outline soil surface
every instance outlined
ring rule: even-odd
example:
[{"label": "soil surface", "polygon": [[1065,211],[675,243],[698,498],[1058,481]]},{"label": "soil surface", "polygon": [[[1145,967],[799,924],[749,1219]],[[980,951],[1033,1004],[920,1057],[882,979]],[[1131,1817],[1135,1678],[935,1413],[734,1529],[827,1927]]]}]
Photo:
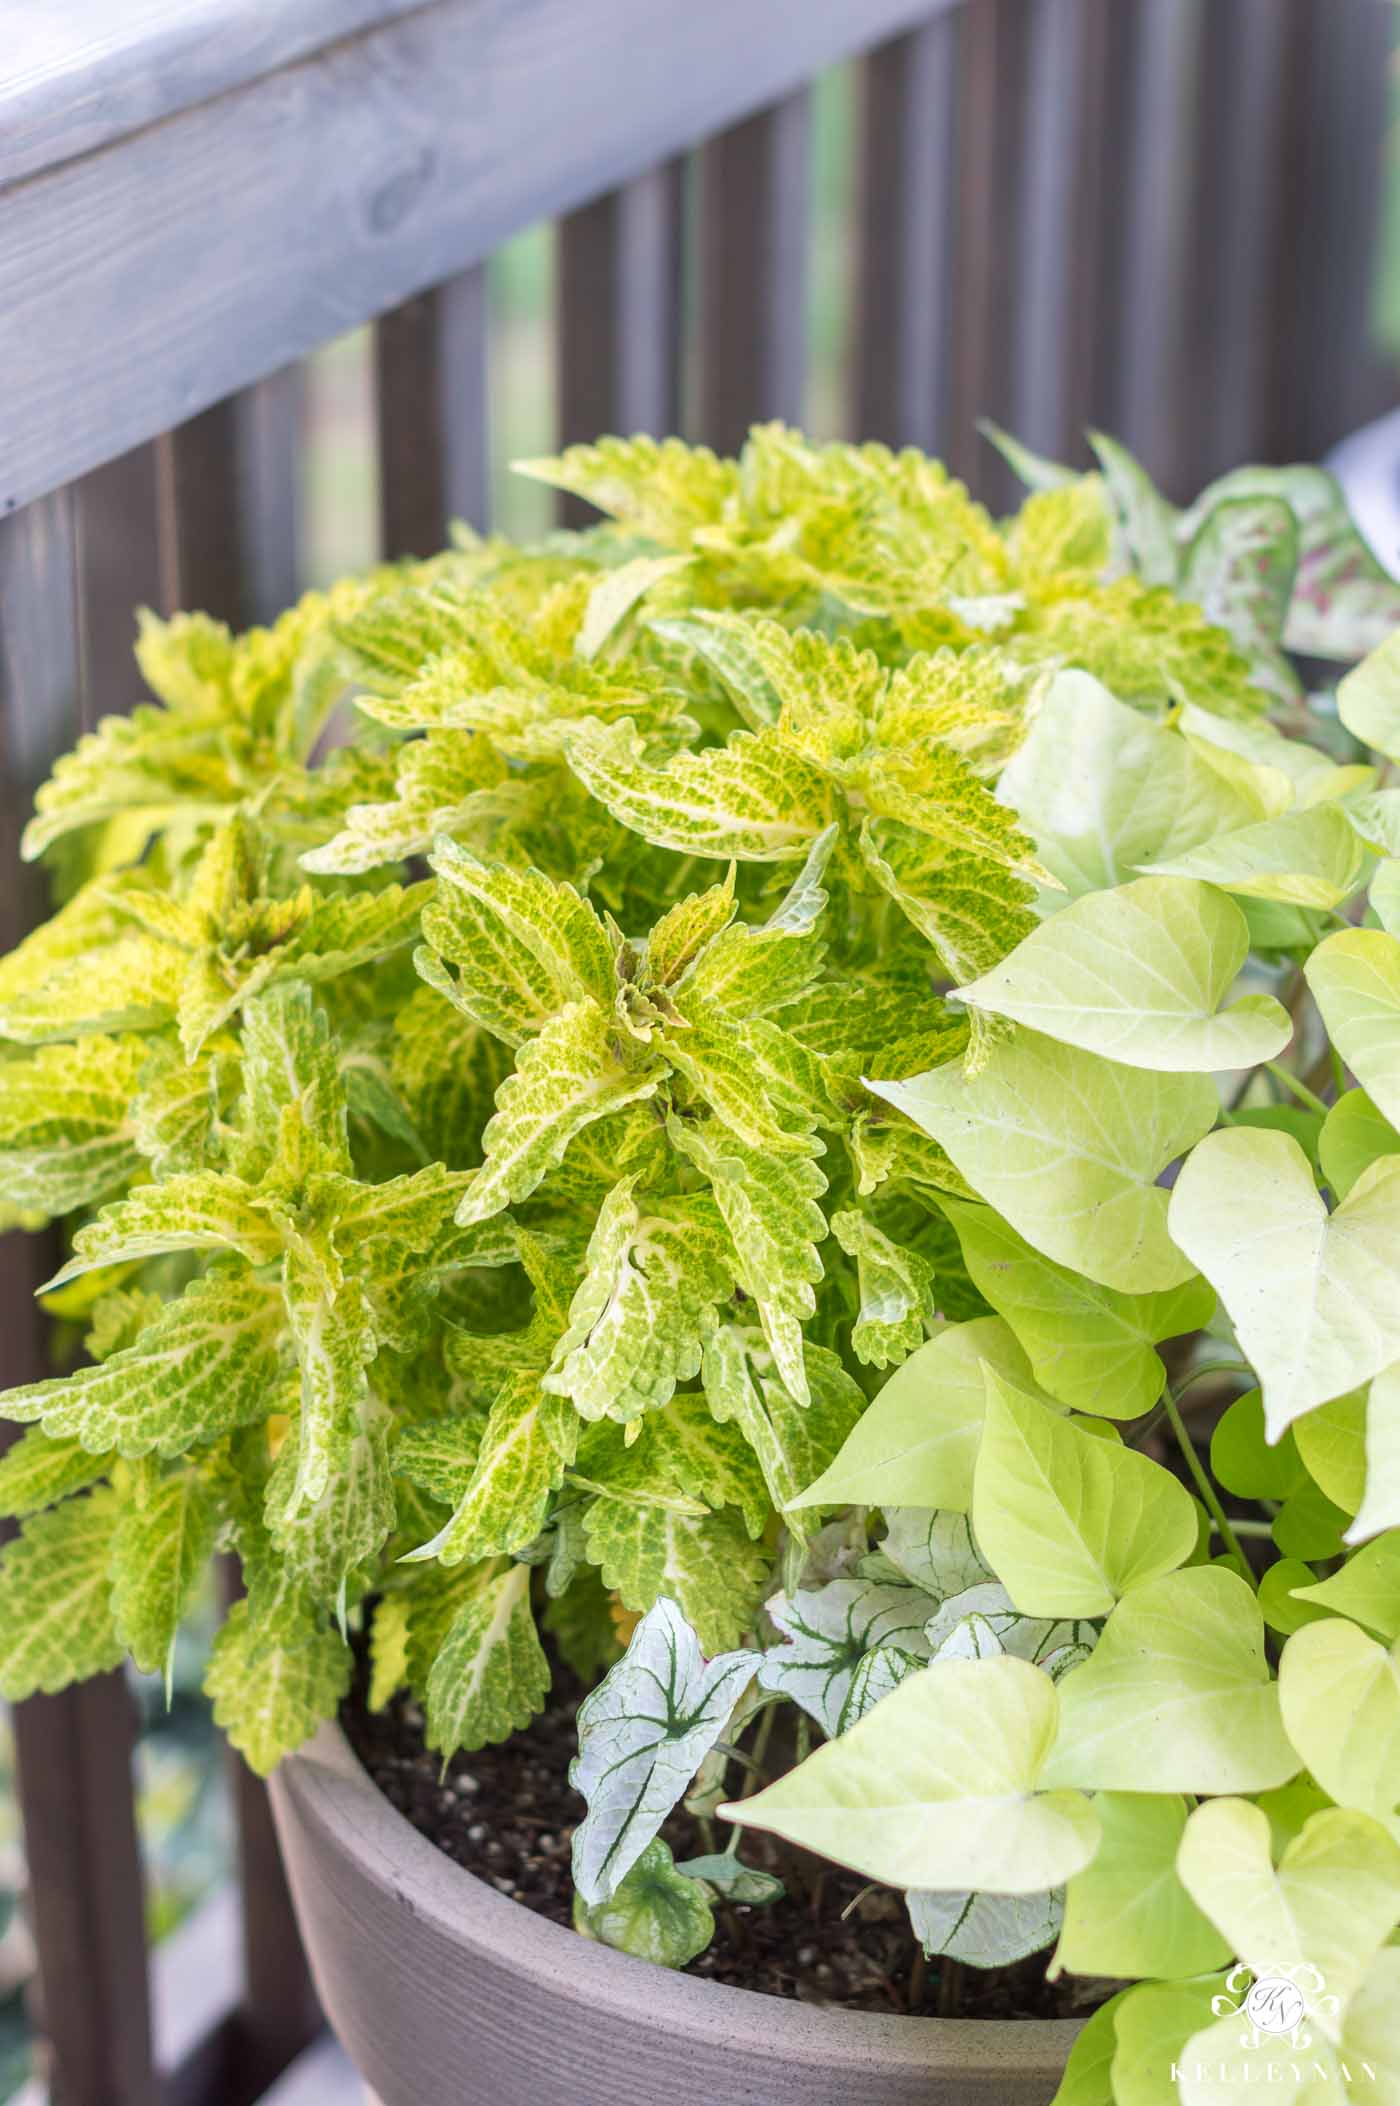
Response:
[{"label": "soil surface", "polygon": [[[1081,2016],[1101,2001],[1108,1985],[1067,1977],[1054,1986],[1045,1983],[1046,1952],[993,1974],[924,1958],[911,1934],[901,1896],[755,1832],[743,1844],[744,1860],[779,1874],[788,1890],[783,1899],[765,1908],[717,1904],[714,1941],[684,1970],[690,1974],[785,1998],[875,2012],[996,2018]],[[440,1757],[424,1748],[421,1711],[402,1695],[379,1715],[364,1709],[362,1676],[342,1710],[342,1725],[364,1767],[390,1801],[421,1834],[461,1865],[526,1907],[566,1927],[571,1924],[570,1842],[585,1805],[566,1780],[576,1747],[574,1713],[583,1691],[566,1669],[558,1667],[547,1708],[507,1744],[453,1757],[443,1777]],[[696,1820],[679,1809],[661,1830],[678,1861],[697,1856],[723,1844],[703,1834]]]}]

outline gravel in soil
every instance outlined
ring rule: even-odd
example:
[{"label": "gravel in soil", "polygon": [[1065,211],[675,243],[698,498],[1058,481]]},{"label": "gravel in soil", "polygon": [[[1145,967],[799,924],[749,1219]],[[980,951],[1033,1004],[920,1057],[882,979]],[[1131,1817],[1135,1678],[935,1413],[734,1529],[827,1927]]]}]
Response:
[{"label": "gravel in soil", "polygon": [[[1106,1985],[1070,1979],[1047,1985],[1044,1953],[994,1973],[922,1959],[899,1895],[756,1832],[744,1845],[744,1859],[779,1874],[788,1889],[785,1898],[766,1908],[717,1905],[714,1941],[684,1970],[693,1975],[785,1998],[889,2014],[925,2013],[994,2018],[1080,2016],[1102,2000]],[[570,1843],[585,1806],[566,1780],[576,1746],[574,1714],[583,1691],[566,1670],[558,1667],[548,1705],[532,1724],[507,1744],[453,1757],[443,1776],[440,1757],[424,1748],[421,1711],[403,1695],[378,1715],[364,1709],[362,1677],[342,1710],[342,1724],[362,1764],[389,1800],[421,1834],[461,1865],[519,1903],[566,1927],[571,1921]],[[717,1847],[679,1808],[661,1831],[679,1861]]]}]

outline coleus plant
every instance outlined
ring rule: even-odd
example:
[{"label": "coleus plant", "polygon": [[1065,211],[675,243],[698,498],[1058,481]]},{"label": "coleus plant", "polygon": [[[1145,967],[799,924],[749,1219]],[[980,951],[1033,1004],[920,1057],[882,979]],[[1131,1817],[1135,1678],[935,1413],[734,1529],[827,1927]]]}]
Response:
[{"label": "coleus plant", "polygon": [[[509,1737],[544,1701],[551,1646],[592,1689],[579,1707],[577,1921],[588,1933],[675,1966],[708,1941],[716,1901],[762,1904],[780,1884],[741,1850],[756,1829],[900,1888],[928,1954],[991,1967],[1051,1948],[1050,1969],[1134,1983],[1096,2013],[1070,2060],[1062,2106],[1137,2105],[1158,2062],[1192,2106],[1218,2101],[1247,1971],[1296,1974],[1327,2071],[1366,2062],[1400,2087],[1393,1936],[1400,1913],[1400,795],[1400,602],[1320,470],[1243,470],[1178,513],[1114,444],[1081,476],[1004,443],[1032,493],[1001,523],[924,457],[756,428],[737,462],[674,442],[605,440],[529,470],[594,502],[609,523],[525,549],[464,534],[448,553],[347,582],[242,638],[196,615],[143,623],[137,658],[157,701],[98,726],[41,789],[25,852],[51,856],[63,903],[0,967],[0,1191],[13,1223],[66,1222],[70,1252],[43,1297],[86,1361],[0,1399],[23,1431],[0,1464],[0,1506],[21,1524],[0,1565],[0,1688],[14,1699],[117,1664],[164,1669],[211,1554],[234,1551],[247,1589],[219,1633],[207,1677],[218,1720],[263,1770],[336,1711],[362,1641],[372,1705],[410,1689],[443,1758]],[[661,1829],[681,1799],[729,1842],[677,1867]],[[1234,1398],[1202,1455],[1181,1401],[1207,1378]],[[1361,662],[1329,697],[1308,691],[1298,661]]]}]

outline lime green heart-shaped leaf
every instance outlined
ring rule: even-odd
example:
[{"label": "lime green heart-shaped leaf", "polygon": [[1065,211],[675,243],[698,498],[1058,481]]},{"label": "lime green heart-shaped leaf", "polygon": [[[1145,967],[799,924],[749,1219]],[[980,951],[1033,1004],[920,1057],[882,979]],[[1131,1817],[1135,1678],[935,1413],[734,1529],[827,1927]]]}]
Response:
[{"label": "lime green heart-shaped leaf", "polygon": [[1250,949],[1245,916],[1223,892],[1187,878],[1147,877],[1077,900],[1032,931],[1000,964],[958,992],[967,1004],[1030,1026],[1056,1040],[1131,1066],[1179,1073],[1246,1067],[1275,1057],[1293,1036],[1289,1015],[1271,996],[1251,994],[1222,1009]]},{"label": "lime green heart-shaped leaf", "polygon": [[1330,1219],[1302,1151],[1286,1134],[1228,1129],[1211,1135],[1195,1149],[1177,1178],[1168,1218],[1174,1240],[1217,1289],[1236,1329],[1242,1350],[1261,1377],[1270,1440],[1317,1405],[1355,1388],[1400,1356],[1400,1299],[1394,1292],[1394,1254],[1400,1229],[1400,1157],[1371,1165]]},{"label": "lime green heart-shaped leaf", "polygon": [[1400,1638],[1400,1533],[1388,1533],[1367,1544],[1325,1581],[1294,1587],[1295,1597],[1362,1625],[1370,1633],[1388,1643]]},{"label": "lime green heart-shaped leaf", "polygon": [[1400,1362],[1377,1374],[1369,1389],[1364,1432],[1364,1493],[1346,1538],[1349,1542],[1360,1543],[1388,1528],[1400,1527]]},{"label": "lime green heart-shaped leaf", "polygon": [[1197,1807],[1186,1824],[1176,1864],[1184,1887],[1242,1962],[1259,1974],[1281,1974],[1297,1983],[1313,2018],[1335,2035],[1338,2016],[1400,1918],[1400,1847],[1375,1819],[1336,1807],[1314,1814],[1273,1867],[1269,1817],[1241,1798],[1220,1798]]},{"label": "lime green heart-shaped leaf", "polygon": [[1254,1592],[1236,1573],[1217,1565],[1180,1570],[1136,1587],[1110,1615],[1095,1652],[1060,1683],[1062,1726],[1044,1774],[1054,1784],[1118,1790],[1211,1793],[1259,1791],[1284,1783],[1302,1766],[1283,1729],[1278,1693],[1265,1656],[1263,1621]]},{"label": "lime green heart-shaped leaf", "polygon": [[1362,1500],[1366,1473],[1365,1438],[1368,1413],[1366,1390],[1355,1390],[1331,1400],[1295,1423],[1292,1431],[1299,1458],[1319,1492],[1346,1517],[1357,1512]]},{"label": "lime green heart-shaped leaf", "polygon": [[1059,1704],[1056,1686],[1046,1673],[1024,1661],[1005,1655],[989,1659],[940,1661],[907,1677],[856,1725],[762,1791],[718,1810],[720,1818],[768,1830],[867,1875],[898,1887],[1038,1893],[1061,1884],[1093,1857],[1100,1831],[1088,1800],[1077,1791],[1040,1792],[1039,1774],[1056,1734]]},{"label": "lime green heart-shaped leaf", "polygon": [[1187,1490],[1157,1462],[1115,1442],[1094,1438],[987,1369],[986,1419],[974,1477],[972,1516],[979,1547],[1022,1614],[1083,1618],[1106,1614],[1130,1587],[1173,1570],[1190,1556],[1197,1538],[1196,1514]]},{"label": "lime green heart-shaped leaf", "polygon": [[1291,1742],[1317,1781],[1337,1803],[1387,1819],[1400,1803],[1400,1643],[1388,1651],[1350,1620],[1334,1617],[1304,1626],[1289,1639],[1280,1661],[1279,1690],[1283,1717]]},{"label": "lime green heart-shaped leaf", "polygon": [[1385,1120],[1393,1125],[1400,1116],[1400,939],[1381,930],[1352,928],[1329,937],[1315,949],[1305,968],[1306,977],[1333,1043]]},{"label": "lime green heart-shaped leaf", "polygon": [[1317,1151],[1323,1176],[1339,1200],[1345,1198],[1364,1169],[1385,1155],[1400,1155],[1400,1134],[1364,1091],[1357,1088],[1346,1091],[1329,1110],[1322,1124]]},{"label": "lime green heart-shaped leaf", "polygon": [[[1214,1309],[1214,1291],[1199,1276],[1159,1294],[1126,1295],[1059,1265],[1036,1250],[990,1208],[945,1199],[939,1203],[955,1227],[973,1284],[1013,1330],[1043,1388],[1072,1408],[1116,1419],[1132,1419],[1149,1409],[1161,1393],[1166,1373],[1154,1343],[1201,1329]],[[1011,1367],[999,1369],[1014,1381],[1022,1380]]]},{"label": "lime green heart-shaped leaf", "polygon": [[1370,858],[1368,851],[1343,812],[1330,802],[1282,814],[1207,841],[1183,855],[1154,861],[1145,867],[1154,874],[1196,878],[1247,897],[1306,908],[1332,909],[1356,892],[1364,879]]},{"label": "lime green heart-shaped leaf", "polygon": [[1065,1919],[1050,1971],[1121,1977],[1187,1976],[1225,1965],[1233,1952],[1183,1887],[1176,1868],[1177,1851],[1187,1824],[1187,1804],[1179,1795],[1101,1792],[1092,1800],[1103,1836],[1095,1859],[1068,1883]]},{"label": "lime green heart-shaped leaf", "polygon": [[953,1062],[906,1081],[873,1081],[868,1086],[941,1144],[965,1179],[1035,1248],[1061,1264],[1129,1294],[1163,1290],[1182,1285],[1193,1270],[1167,1233],[1167,1194],[1155,1183],[1162,1170],[1210,1129],[1219,1105],[1208,1077],[1168,1075],[1121,1066],[1021,1028],[1009,1041],[997,1044],[974,1076]]},{"label": "lime green heart-shaped leaf", "polygon": [[1009,1327],[997,1317],[985,1317],[945,1328],[910,1356],[877,1394],[826,1471],[789,1504],[793,1507],[851,1504],[922,1507],[965,1513],[971,1505],[974,1467],[987,1403],[983,1361],[1024,1387],[1034,1386],[1030,1364]]}]

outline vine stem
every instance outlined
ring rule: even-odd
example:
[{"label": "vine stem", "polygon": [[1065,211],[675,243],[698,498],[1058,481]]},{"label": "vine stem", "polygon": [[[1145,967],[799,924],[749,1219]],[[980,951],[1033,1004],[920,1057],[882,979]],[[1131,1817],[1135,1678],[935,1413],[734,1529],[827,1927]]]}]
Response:
[{"label": "vine stem", "polygon": [[1279,1063],[1270,1061],[1263,1064],[1269,1073],[1286,1089],[1308,1108],[1325,1116],[1331,1107],[1306,1084]]},{"label": "vine stem", "polygon": [[[1249,1568],[1240,1544],[1200,1458],[1182,1417],[1177,1396],[1169,1389],[1164,1393],[1163,1405],[1184,1459],[1196,1484],[1200,1496],[1230,1554],[1237,1558],[1247,1573]],[[1196,1375],[1203,1375],[1212,1370],[1200,1369]],[[1183,1392],[1194,1377],[1182,1385]]]}]

